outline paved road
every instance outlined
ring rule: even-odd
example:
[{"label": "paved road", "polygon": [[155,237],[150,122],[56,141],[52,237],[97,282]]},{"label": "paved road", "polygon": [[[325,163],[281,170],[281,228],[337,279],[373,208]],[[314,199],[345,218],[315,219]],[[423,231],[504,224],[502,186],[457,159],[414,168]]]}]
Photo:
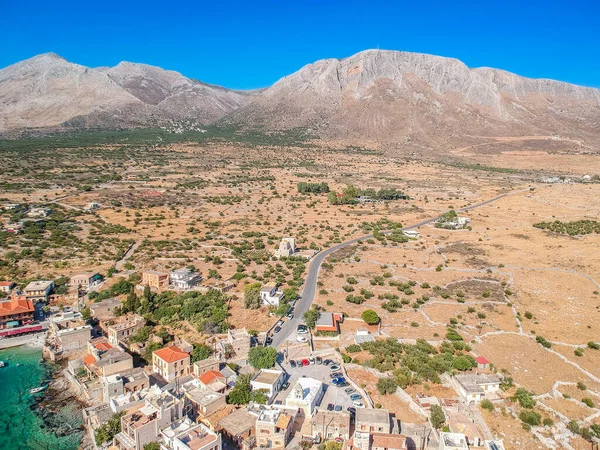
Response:
[{"label": "paved road", "polygon": [[[357,243],[357,241],[371,239],[374,235],[366,235],[341,243],[322,251],[315,256],[310,263],[304,287],[299,299],[296,303],[294,314],[294,318],[285,322],[280,332],[273,335],[273,341],[271,345],[275,348],[279,348],[295,330],[298,325],[303,321],[302,316],[310,307],[314,299],[316,291],[319,271],[324,260],[332,253],[347,246]],[[507,196],[520,192],[527,191],[526,190],[513,191],[499,195],[489,200],[456,210],[458,212],[463,212],[481,207],[490,204]],[[437,220],[439,216],[402,228],[406,231],[417,228],[431,223]],[[382,234],[391,234],[390,230]]]}]

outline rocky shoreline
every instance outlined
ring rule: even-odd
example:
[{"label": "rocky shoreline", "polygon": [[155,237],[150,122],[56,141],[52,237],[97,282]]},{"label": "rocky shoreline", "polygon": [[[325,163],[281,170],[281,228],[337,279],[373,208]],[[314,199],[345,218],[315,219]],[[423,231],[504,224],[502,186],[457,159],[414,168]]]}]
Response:
[{"label": "rocky shoreline", "polygon": [[55,367],[51,373],[51,379],[47,388],[31,407],[34,412],[43,420],[43,427],[57,436],[61,437],[79,434],[81,439],[84,433],[84,428],[82,420],[82,410],[86,405],[78,399],[68,381],[64,376],[60,367]]}]

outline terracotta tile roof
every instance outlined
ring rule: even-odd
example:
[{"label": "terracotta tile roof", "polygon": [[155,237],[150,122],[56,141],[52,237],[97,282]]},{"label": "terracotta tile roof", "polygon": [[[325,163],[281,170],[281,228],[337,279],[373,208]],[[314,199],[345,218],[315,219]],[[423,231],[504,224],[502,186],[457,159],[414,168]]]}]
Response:
[{"label": "terracotta tile roof", "polygon": [[213,381],[220,378],[225,380],[225,378],[220,372],[212,370],[209,370],[199,377],[199,381],[200,381],[205,385],[207,385]]},{"label": "terracotta tile roof", "polygon": [[15,283],[14,282],[10,281],[0,281],[0,286],[11,286]]},{"label": "terracotta tile roof", "polygon": [[393,434],[377,433],[372,433],[372,447],[384,448],[389,449],[403,449],[405,444],[406,438],[404,435]]},{"label": "terracotta tile roof", "polygon": [[489,361],[483,356],[479,356],[475,358],[475,361],[479,364],[489,364]]},{"label": "terracotta tile roof", "polygon": [[110,349],[114,347],[108,343],[106,342],[102,342],[95,345],[95,348],[102,351],[105,351]]},{"label": "terracotta tile roof", "polygon": [[86,356],[83,359],[84,364],[89,366],[90,365],[95,363],[96,361],[96,359],[94,355],[90,354]]},{"label": "terracotta tile roof", "polygon": [[16,314],[20,314],[34,311],[34,307],[32,302],[22,297],[18,297],[6,301],[0,302],[0,317],[5,316]]},{"label": "terracotta tile roof", "polygon": [[187,358],[189,358],[189,354],[184,352],[177,346],[173,345],[174,346],[167,347],[153,352],[153,354],[162,360],[167,363],[171,363],[177,361]]}]

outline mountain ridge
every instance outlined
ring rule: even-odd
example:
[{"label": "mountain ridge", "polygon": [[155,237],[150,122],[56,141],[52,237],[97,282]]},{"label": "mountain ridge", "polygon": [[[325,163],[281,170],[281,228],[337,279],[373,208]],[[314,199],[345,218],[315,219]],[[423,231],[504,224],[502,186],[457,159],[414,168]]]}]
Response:
[{"label": "mountain ridge", "polygon": [[387,50],[366,50],[348,57],[317,60],[280,79],[268,88],[252,91],[237,91],[205,83],[159,67],[123,61],[113,67],[90,68],[71,63],[54,53],[42,54],[0,70],[0,131],[18,128],[55,126],[85,128],[153,126],[176,118],[191,118],[201,123],[273,130],[308,128],[325,138],[368,138],[402,143],[415,142],[427,146],[450,145],[456,135],[477,133],[485,135],[566,134],[600,143],[600,90],[543,78],[536,79],[523,77],[504,70],[486,67],[470,68],[458,59],[425,54]]}]

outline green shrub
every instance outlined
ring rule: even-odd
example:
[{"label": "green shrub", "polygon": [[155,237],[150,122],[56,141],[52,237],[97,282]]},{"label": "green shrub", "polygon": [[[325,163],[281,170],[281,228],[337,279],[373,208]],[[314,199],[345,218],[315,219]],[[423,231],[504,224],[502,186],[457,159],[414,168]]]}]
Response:
[{"label": "green shrub", "polygon": [[541,415],[538,413],[534,411],[530,410],[522,410],[519,414],[519,418],[522,422],[531,426],[538,426],[542,423],[541,420]]},{"label": "green shrub", "polygon": [[377,383],[377,390],[381,395],[385,395],[394,393],[397,389],[397,385],[394,379],[390,377],[380,378]]},{"label": "green shrub", "polygon": [[495,409],[494,405],[491,401],[487,399],[483,399],[480,403],[481,408],[485,409],[491,412],[492,411]]},{"label": "green shrub", "polygon": [[371,310],[366,310],[362,313],[361,318],[369,325],[375,325],[379,323],[380,319],[378,315],[375,311]]},{"label": "green shrub", "polygon": [[595,406],[595,405],[592,399],[588,397],[586,397],[582,399],[582,401],[583,403],[590,408],[594,408]]}]

